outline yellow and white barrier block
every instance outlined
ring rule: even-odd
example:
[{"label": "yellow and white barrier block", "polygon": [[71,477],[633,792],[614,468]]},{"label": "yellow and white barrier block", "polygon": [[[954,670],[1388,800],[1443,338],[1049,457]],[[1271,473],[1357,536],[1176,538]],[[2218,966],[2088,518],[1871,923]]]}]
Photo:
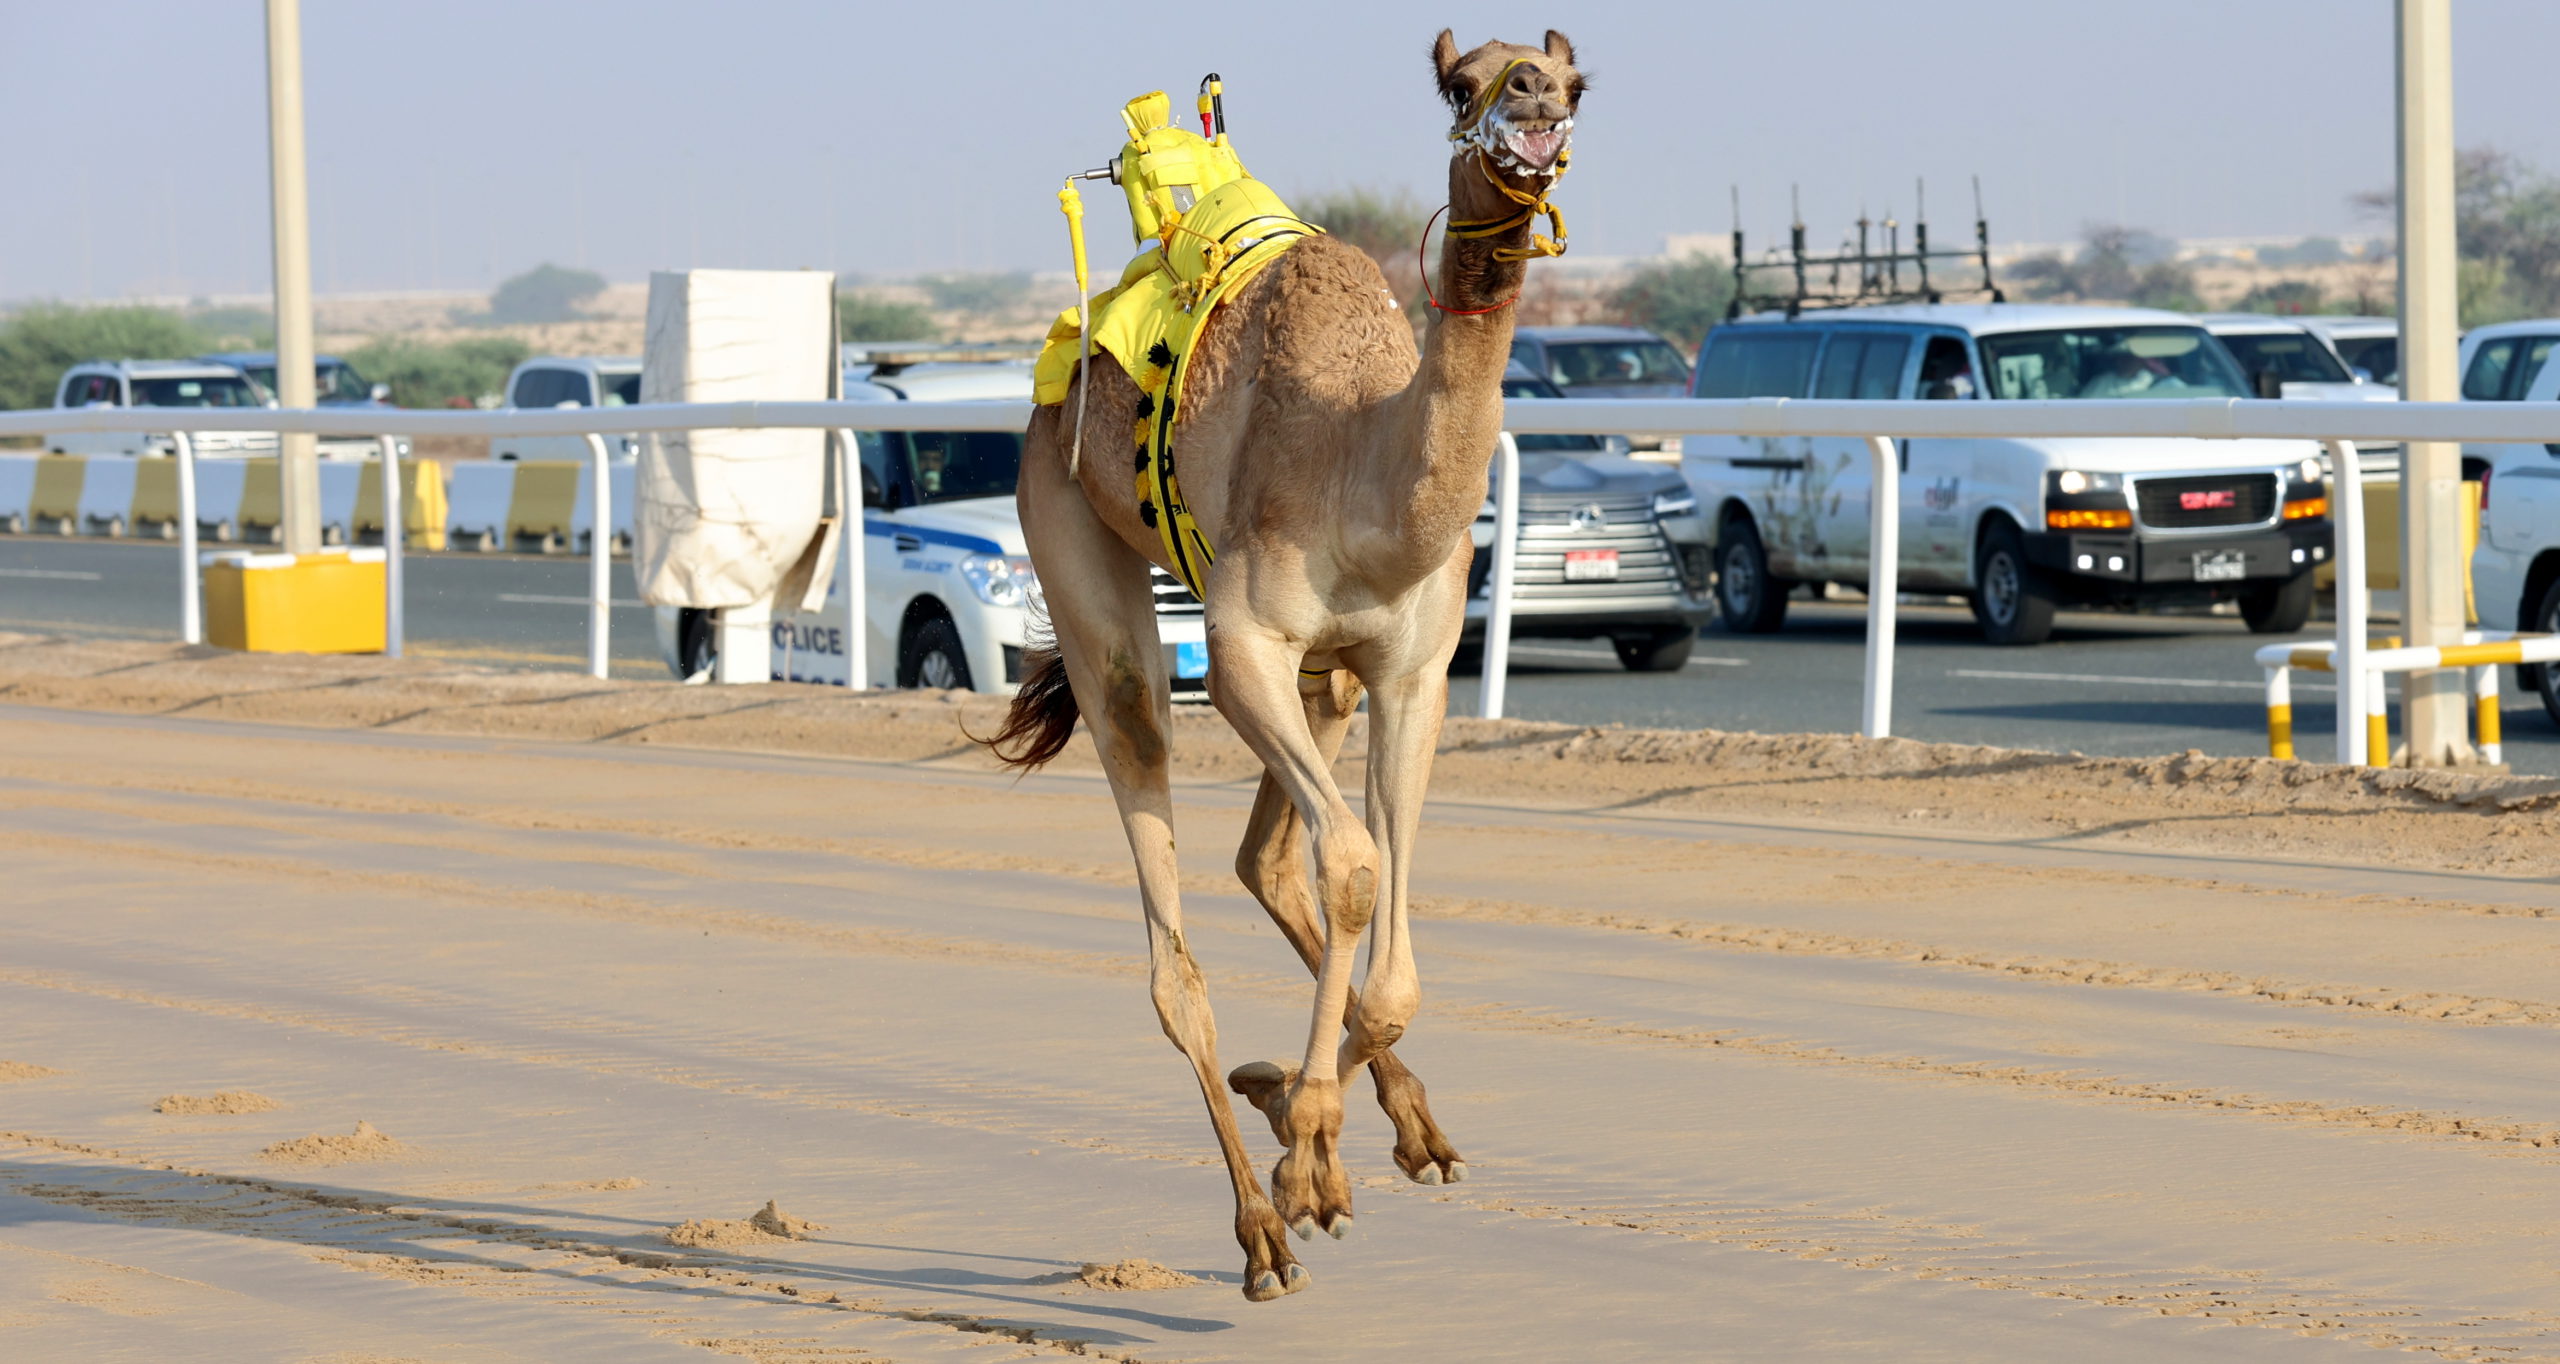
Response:
[{"label": "yellow and white barrier block", "polygon": [[[583,551],[592,531],[592,463],[567,461],[490,461],[456,464],[451,470],[448,504],[441,520],[454,547],[494,551],[527,547],[549,552]],[[611,531],[617,548],[627,548],[633,532],[635,467],[628,463],[617,463],[609,473]]]},{"label": "yellow and white barrier block", "polygon": [[[2445,646],[2401,646],[2395,638],[2366,653],[2366,712],[2368,765],[2388,767],[2389,743],[2386,677],[2391,673],[2449,669],[2465,670],[2475,698],[2476,747],[2485,763],[2503,762],[2498,669],[2504,666],[2560,662],[2560,635],[2516,635],[2503,632],[2469,631],[2460,644]],[[2290,685],[2291,668],[2334,672],[2334,641],[2269,645],[2257,651],[2256,658],[2264,670],[2270,757],[2294,759]]]},{"label": "yellow and white barrier block", "polygon": [[[0,453],[0,532],[176,538],[178,510],[177,460],[163,457],[49,455]],[[272,531],[281,518],[279,467],[274,457],[256,458],[197,458],[198,528],[220,543]],[[329,461],[320,465],[323,536],[341,544],[381,530],[379,462]],[[409,460],[401,462],[406,532],[410,549],[442,549],[446,514],[442,467],[434,462]]]},{"label": "yellow and white barrier block", "polygon": [[344,653],[383,652],[387,644],[387,553],[381,548],[337,548],[306,555],[233,550],[204,554],[202,585],[206,639],[217,647],[254,652]]}]

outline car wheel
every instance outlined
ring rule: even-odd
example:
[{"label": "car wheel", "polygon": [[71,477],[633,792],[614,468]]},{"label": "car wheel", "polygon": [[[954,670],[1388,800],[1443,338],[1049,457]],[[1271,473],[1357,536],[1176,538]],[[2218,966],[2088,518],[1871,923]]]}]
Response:
[{"label": "car wheel", "polygon": [[1623,667],[1629,672],[1676,672],[1688,661],[1693,649],[1697,633],[1684,625],[1637,635],[1613,636],[1612,644]]},{"label": "car wheel", "polygon": [[679,608],[675,625],[675,644],[672,670],[680,680],[688,684],[708,682],[713,677],[717,661],[717,645],[716,612],[699,608]]},{"label": "car wheel", "polygon": [[1984,536],[1979,552],[1973,608],[1988,642],[2006,647],[2039,644],[2049,637],[2057,598],[2043,573],[2027,560],[2021,532],[2005,520],[1995,522]]},{"label": "car wheel", "polygon": [[2299,631],[2309,622],[2314,606],[2313,574],[2306,572],[2295,575],[2279,584],[2253,590],[2239,599],[2241,614],[2251,632],[2259,634],[2284,634]]},{"label": "car wheel", "polygon": [[[2545,664],[2534,670],[2533,682],[2548,716],[2556,723],[2560,723],[2560,666]],[[2532,618],[2531,630],[2538,633],[2560,633],[2560,582],[2555,582],[2544,594]]]},{"label": "car wheel", "polygon": [[972,690],[973,685],[965,653],[956,629],[948,619],[936,617],[924,622],[910,634],[902,651],[900,685],[909,688],[921,687],[946,690]]},{"label": "car wheel", "polygon": [[1747,519],[1738,516],[1726,523],[1718,550],[1716,599],[1727,630],[1736,633],[1770,633],[1780,628],[1785,618],[1790,584],[1772,577],[1765,550],[1755,526]]}]

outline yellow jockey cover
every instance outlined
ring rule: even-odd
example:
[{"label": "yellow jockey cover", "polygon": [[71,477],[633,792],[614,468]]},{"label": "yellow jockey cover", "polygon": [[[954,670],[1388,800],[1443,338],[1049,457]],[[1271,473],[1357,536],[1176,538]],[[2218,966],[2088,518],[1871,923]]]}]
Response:
[{"label": "yellow jockey cover", "polygon": [[[1162,240],[1129,262],[1118,286],[1092,299],[1092,346],[1117,361],[1142,391],[1133,439],[1141,514],[1160,534],[1178,574],[1195,595],[1204,595],[1206,570],[1214,555],[1180,496],[1172,465],[1171,448],[1187,359],[1200,329],[1225,297],[1315,228],[1292,215],[1280,198],[1261,182],[1242,177],[1216,186],[1164,221]],[[1052,326],[1035,369],[1035,400],[1042,405],[1067,400],[1080,347],[1081,317],[1071,307]],[[1164,141],[1167,133],[1200,140],[1181,130],[1157,129],[1152,137]]]}]

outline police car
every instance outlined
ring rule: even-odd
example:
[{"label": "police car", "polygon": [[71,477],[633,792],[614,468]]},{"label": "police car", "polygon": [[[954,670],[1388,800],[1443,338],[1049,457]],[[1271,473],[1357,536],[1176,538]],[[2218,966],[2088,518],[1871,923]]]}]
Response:
[{"label": "police car", "polygon": [[[1020,432],[857,432],[865,560],[868,685],[1009,692],[1019,683],[1030,612],[1039,594],[1013,496],[1024,441]],[[865,363],[865,377],[847,376],[844,395],[848,401],[1029,401],[1034,386],[1031,369],[1020,363],[932,363],[909,365]],[[829,609],[807,614],[777,614],[772,625],[772,679],[843,686],[849,673],[843,616],[830,588]],[[1159,571],[1154,574],[1161,637],[1177,690],[1204,692],[1207,657],[1202,607],[1179,583]],[[662,609],[661,637],[674,672],[683,677],[701,676],[707,662],[685,646],[708,634],[677,629],[676,610]]]},{"label": "police car", "polygon": [[[2313,570],[2330,552],[2320,446],[2310,441],[2163,439],[1915,439],[1901,441],[1901,581],[1906,589],[1966,595],[1991,643],[2029,645],[2047,638],[2059,604],[2137,607],[2235,601],[2253,632],[2298,631],[2313,608]],[[2187,317],[2151,310],[1989,304],[1896,305],[1745,317],[1714,328],[1703,343],[1691,392],[1701,398],[1941,399],[1958,400],[2242,398],[2253,390],[2228,350]],[[1861,439],[1692,435],[1683,440],[1683,473],[1715,530],[1718,605],[1729,630],[1754,633],[1780,628],[1790,587],[1812,581],[1864,587],[1868,569],[1870,455]]]},{"label": "police car", "polygon": [[[2463,448],[2465,469],[2478,472],[2481,486],[2480,540],[2471,562],[2472,589],[2480,625],[2495,630],[2560,634],[2560,443],[2468,443]],[[2560,365],[2550,358],[2560,345],[2560,318],[2482,327],[2463,339],[2464,398],[2475,401],[2560,401]],[[2518,669],[2521,682],[2538,693],[2550,717],[2560,723],[2560,667],[2525,664]]]}]

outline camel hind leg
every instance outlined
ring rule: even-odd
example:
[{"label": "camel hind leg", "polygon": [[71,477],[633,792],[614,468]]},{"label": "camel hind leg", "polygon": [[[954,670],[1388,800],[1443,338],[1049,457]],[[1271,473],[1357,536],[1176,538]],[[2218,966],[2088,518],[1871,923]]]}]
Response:
[{"label": "camel hind leg", "polygon": [[[1239,877],[1287,938],[1311,973],[1321,970],[1326,937],[1306,871],[1304,825],[1275,778],[1264,775],[1235,864]],[[1463,1180],[1467,1166],[1430,1113],[1424,1084],[1388,1047],[1374,1055],[1369,1067],[1377,1101],[1397,1133],[1392,1158],[1409,1179],[1427,1186]],[[1360,685],[1348,670],[1337,670],[1320,679],[1302,678],[1300,688],[1311,732],[1327,764],[1337,758],[1360,695]],[[1228,1084],[1264,1114],[1283,1143],[1288,1140],[1285,1093],[1296,1077],[1294,1069],[1255,1061],[1231,1071]],[[1358,994],[1351,995],[1345,1024],[1357,1024]]]},{"label": "camel hind leg", "polygon": [[[1038,666],[1063,669],[1077,711],[1094,738],[1136,865],[1149,945],[1150,989],[1162,1029],[1192,1067],[1218,1142],[1235,1197],[1235,1234],[1246,1255],[1244,1294],[1254,1302],[1303,1289],[1308,1277],[1286,1247],[1286,1226],[1265,1194],[1245,1148],[1229,1096],[1218,1075],[1215,1022],[1202,975],[1185,941],[1178,887],[1166,746],[1170,722],[1170,688],[1157,631],[1147,562],[1105,526],[1066,474],[1055,423],[1044,408],[1027,442],[1018,492],[1022,522],[1056,634],[1058,656]],[[1056,739],[1062,715],[1046,719],[1036,712],[1059,701],[1054,673],[1027,680],[1016,715]]]}]

